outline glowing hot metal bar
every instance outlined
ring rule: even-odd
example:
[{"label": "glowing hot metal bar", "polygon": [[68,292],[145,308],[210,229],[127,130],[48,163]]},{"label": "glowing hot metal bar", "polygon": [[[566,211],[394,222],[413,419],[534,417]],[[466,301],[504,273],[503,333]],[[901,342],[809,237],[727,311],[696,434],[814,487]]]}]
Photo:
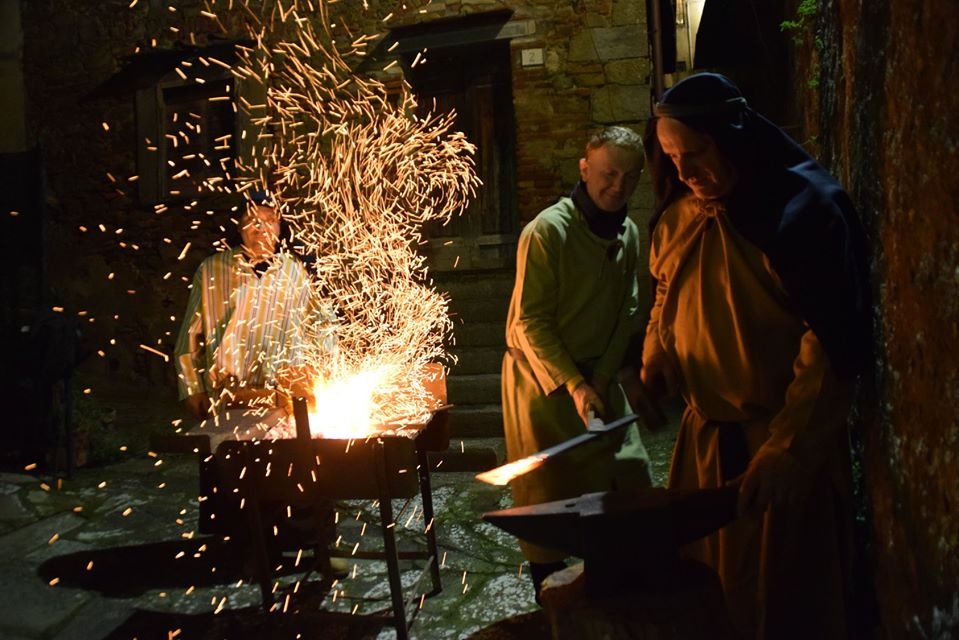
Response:
[{"label": "glowing hot metal bar", "polygon": [[506,485],[512,480],[542,466],[551,458],[561,453],[585,444],[637,421],[639,417],[633,413],[607,424],[600,424],[596,426],[590,426],[586,432],[561,443],[531,455],[476,475],[476,479],[494,485]]}]

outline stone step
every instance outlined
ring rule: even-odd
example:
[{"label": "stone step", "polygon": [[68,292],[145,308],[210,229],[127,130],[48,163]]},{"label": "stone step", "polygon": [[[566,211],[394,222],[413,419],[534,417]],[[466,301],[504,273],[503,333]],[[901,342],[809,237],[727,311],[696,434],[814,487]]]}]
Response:
[{"label": "stone step", "polygon": [[460,298],[450,299],[449,310],[453,322],[459,324],[461,320],[468,322],[481,318],[485,320],[499,322],[505,325],[510,299],[510,292],[504,295],[478,298]]},{"label": "stone step", "polygon": [[451,347],[488,346],[497,346],[505,349],[505,322],[468,322],[461,324],[454,324],[453,332],[455,339],[455,344]]},{"label": "stone step", "polygon": [[454,405],[470,405],[497,404],[501,403],[500,388],[500,373],[490,373],[463,375],[450,375],[446,380],[448,402]]},{"label": "stone step", "polygon": [[457,357],[457,363],[451,367],[450,375],[455,376],[498,373],[501,369],[502,361],[505,350],[503,346],[485,347],[457,347],[450,350],[451,354]]},{"label": "stone step", "polygon": [[503,464],[505,457],[505,441],[501,438],[465,438],[452,440],[450,446],[446,451],[429,453],[430,468],[433,473],[442,472],[477,472],[484,471]]},{"label": "stone step", "polygon": [[449,413],[449,425],[451,438],[499,437],[503,437],[502,412],[501,406],[497,404],[457,405],[452,406]]},{"label": "stone step", "polygon": [[495,271],[465,272],[453,272],[441,274],[434,274],[433,281],[436,289],[447,292],[453,301],[477,299],[509,300],[515,280],[515,270],[497,270]]}]

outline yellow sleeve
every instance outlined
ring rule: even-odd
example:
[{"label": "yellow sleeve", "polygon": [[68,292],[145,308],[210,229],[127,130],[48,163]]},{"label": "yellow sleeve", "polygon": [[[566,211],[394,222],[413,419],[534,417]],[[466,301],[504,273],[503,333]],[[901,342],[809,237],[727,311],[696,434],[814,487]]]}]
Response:
[{"label": "yellow sleeve", "polygon": [[565,347],[558,331],[557,317],[558,284],[556,279],[557,265],[556,247],[564,239],[550,236],[549,231],[542,233],[533,224],[521,234],[517,249],[517,281],[519,309],[513,335],[527,358],[534,374],[544,393],[549,394],[576,377],[582,378],[578,368]]}]

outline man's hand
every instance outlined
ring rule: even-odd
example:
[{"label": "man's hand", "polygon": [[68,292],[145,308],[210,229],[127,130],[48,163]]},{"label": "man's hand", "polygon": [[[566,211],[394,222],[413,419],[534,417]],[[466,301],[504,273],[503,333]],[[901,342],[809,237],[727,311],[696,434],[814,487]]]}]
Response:
[{"label": "man's hand", "polygon": [[599,397],[603,407],[604,407],[608,404],[609,394],[609,388],[611,381],[609,377],[601,374],[594,374],[590,381],[590,385]]},{"label": "man's hand", "polygon": [[200,419],[206,418],[209,414],[211,403],[209,398],[206,392],[200,392],[189,396],[182,401],[190,414]]},{"label": "man's hand", "polygon": [[620,380],[630,406],[635,413],[639,415],[647,429],[654,431],[666,425],[668,420],[657,399],[647,390],[640,377],[632,367],[628,367],[621,370],[620,375]]},{"label": "man's hand", "polygon": [[678,394],[680,389],[680,383],[679,376],[664,354],[659,354],[644,362],[640,375],[640,379],[645,390],[650,398],[655,401],[668,397],[672,397]]},{"label": "man's hand", "polygon": [[771,502],[780,505],[799,505],[808,495],[814,478],[811,472],[806,468],[788,451],[767,442],[756,453],[742,477],[738,495],[737,512],[741,515],[748,513],[760,513],[766,509]]},{"label": "man's hand", "polygon": [[593,417],[602,418],[605,412],[605,406],[602,400],[591,385],[585,382],[581,382],[571,393],[577,412],[583,421],[584,425],[588,426],[591,412],[595,414]]}]

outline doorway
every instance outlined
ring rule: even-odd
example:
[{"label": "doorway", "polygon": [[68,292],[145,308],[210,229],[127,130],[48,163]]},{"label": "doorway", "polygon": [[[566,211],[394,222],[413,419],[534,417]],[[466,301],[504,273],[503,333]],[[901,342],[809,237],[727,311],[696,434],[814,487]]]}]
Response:
[{"label": "doorway", "polygon": [[404,53],[408,79],[419,103],[420,115],[434,109],[438,112],[456,111],[455,127],[476,147],[474,159],[482,184],[465,211],[445,225],[431,223],[424,231],[430,268],[437,271],[498,269],[511,266],[514,261],[516,236],[515,135],[513,112],[509,40],[502,39],[454,46],[427,49],[425,62],[414,63],[420,52]]}]

